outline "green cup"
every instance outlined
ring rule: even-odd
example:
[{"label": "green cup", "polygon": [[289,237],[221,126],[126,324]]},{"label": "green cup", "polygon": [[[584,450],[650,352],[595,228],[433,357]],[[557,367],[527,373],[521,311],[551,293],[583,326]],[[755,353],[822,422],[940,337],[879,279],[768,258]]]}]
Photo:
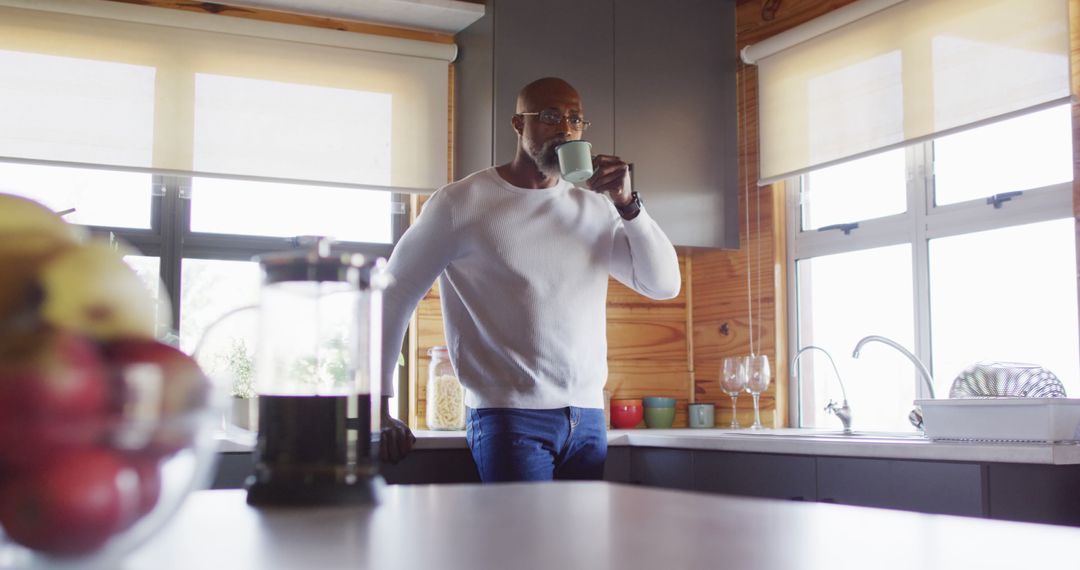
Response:
[{"label": "green cup", "polygon": [[644,410],[644,419],[645,423],[648,428],[658,429],[671,428],[675,417],[675,407],[646,407]]},{"label": "green cup", "polygon": [[592,144],[586,141],[580,140],[563,143],[555,148],[560,167],[561,174],[564,179],[575,184],[588,180],[593,174],[592,157],[591,152]]}]

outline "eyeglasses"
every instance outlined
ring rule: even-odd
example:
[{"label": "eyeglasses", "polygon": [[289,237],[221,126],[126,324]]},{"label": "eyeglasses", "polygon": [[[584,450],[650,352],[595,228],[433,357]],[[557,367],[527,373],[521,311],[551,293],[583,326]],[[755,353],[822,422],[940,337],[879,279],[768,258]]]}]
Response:
[{"label": "eyeglasses", "polygon": [[552,110],[545,110],[540,112],[528,112],[518,113],[518,115],[525,116],[537,116],[542,123],[550,125],[559,125],[563,120],[567,121],[571,129],[575,131],[585,131],[591,123],[577,114],[562,115],[558,111]]}]

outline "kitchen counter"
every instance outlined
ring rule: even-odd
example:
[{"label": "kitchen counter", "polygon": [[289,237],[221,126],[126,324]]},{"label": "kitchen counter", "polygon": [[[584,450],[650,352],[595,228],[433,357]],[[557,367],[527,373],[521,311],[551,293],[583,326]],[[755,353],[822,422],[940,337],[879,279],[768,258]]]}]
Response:
[{"label": "kitchen counter", "polygon": [[812,430],[786,428],[766,430],[757,434],[744,430],[740,431],[709,429],[629,430],[612,430],[609,435],[609,445],[628,445],[634,447],[662,447],[666,448],[825,456],[942,461],[961,461],[1066,465],[1080,464],[1080,443],[983,442],[933,441],[922,438],[904,437],[844,436],[835,431],[819,432]]},{"label": "kitchen counter", "polygon": [[[609,449],[604,475],[605,481],[718,494],[815,501],[997,519],[1080,526],[1080,444],[1066,444],[927,441],[913,432],[889,437],[867,432],[844,436],[836,431],[797,429],[740,430],[716,429],[636,429],[608,431]],[[396,484],[460,484],[480,481],[463,432],[418,431],[415,451],[399,463],[380,466],[387,481]],[[252,432],[237,432],[221,443],[222,452],[213,484],[214,489],[241,489],[252,470]]]},{"label": "kitchen counter", "polygon": [[620,569],[697,568],[781,569],[892,568],[1076,568],[1075,558],[1061,547],[1080,543],[1080,529],[835,505],[709,495],[596,482],[552,482],[487,485],[387,485],[379,507],[287,508],[257,510],[246,505],[244,491],[200,491],[192,495],[162,532],[124,559],[121,569],[227,568],[231,570],[288,568],[471,569],[616,568]]},{"label": "kitchen counter", "polygon": [[[834,435],[835,431],[796,429],[764,429],[762,434],[754,434],[747,430],[707,429],[652,429],[608,430],[609,447],[654,447],[693,450],[705,450],[823,456],[944,461],[962,461],[1062,465],[1080,464],[1080,443],[1012,443],[931,441],[924,439]],[[416,431],[416,450],[467,449],[464,431]],[[241,430],[232,430],[222,440],[220,451],[249,452],[254,444],[254,433]]]}]

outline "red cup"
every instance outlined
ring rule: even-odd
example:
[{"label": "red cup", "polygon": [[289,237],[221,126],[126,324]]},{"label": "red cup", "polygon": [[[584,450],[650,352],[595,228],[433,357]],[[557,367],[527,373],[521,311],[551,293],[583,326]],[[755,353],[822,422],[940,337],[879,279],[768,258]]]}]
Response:
[{"label": "red cup", "polygon": [[610,405],[610,416],[612,427],[618,429],[630,429],[635,427],[642,421],[643,415],[643,407],[640,399],[612,399]]}]

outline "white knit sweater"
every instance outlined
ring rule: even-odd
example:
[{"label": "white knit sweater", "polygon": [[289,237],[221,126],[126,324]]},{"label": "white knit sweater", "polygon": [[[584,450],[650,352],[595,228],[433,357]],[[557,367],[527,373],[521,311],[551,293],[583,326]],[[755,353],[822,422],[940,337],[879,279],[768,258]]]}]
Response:
[{"label": "white knit sweater", "polygon": [[624,222],[607,197],[563,181],[547,189],[528,189],[511,186],[491,167],[437,190],[395,248],[387,266],[395,281],[384,296],[383,394],[393,394],[391,375],[410,315],[435,279],[439,278],[442,312],[451,361],[467,393],[466,404],[474,408],[500,407],[548,410],[568,406],[603,408],[602,389],[607,380],[606,301],[609,275],[654,300],[676,297],[681,285],[677,256],[672,244],[643,209],[635,219]]}]

